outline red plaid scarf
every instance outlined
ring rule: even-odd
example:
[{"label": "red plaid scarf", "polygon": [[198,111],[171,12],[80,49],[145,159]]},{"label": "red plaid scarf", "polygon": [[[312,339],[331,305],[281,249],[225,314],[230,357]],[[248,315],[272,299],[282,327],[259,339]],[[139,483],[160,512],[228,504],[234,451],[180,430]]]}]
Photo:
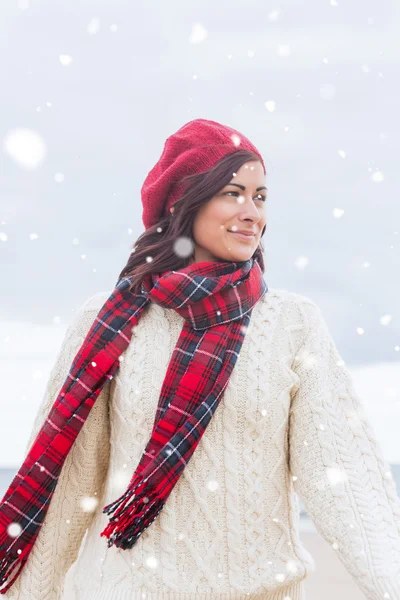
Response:
[{"label": "red plaid scarf", "polygon": [[[0,503],[0,586],[11,578],[13,569],[18,568],[17,573],[0,592],[5,593],[17,578],[27,559],[42,525],[66,457],[105,383],[112,379],[119,367],[118,357],[126,350],[143,310],[150,301],[177,311],[185,320],[164,379],[150,439],[126,491],[118,500],[103,508],[103,513],[114,514],[101,535],[108,538],[108,548],[114,544],[123,549],[132,548],[142,533],[156,518],[196,448],[218,406],[240,352],[253,307],[268,290],[257,260],[252,258],[244,263],[208,262],[194,263],[178,271],[168,271],[160,275],[148,275],[138,295],[129,290],[130,278],[121,278],[99,312],[74,359],[66,380],[27,456]],[[11,536],[8,530],[11,524],[20,526],[19,534]]]}]

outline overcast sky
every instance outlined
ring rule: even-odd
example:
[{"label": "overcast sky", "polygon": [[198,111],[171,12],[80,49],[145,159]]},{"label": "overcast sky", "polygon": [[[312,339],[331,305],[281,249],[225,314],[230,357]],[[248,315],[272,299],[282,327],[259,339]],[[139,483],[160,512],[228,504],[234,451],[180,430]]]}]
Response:
[{"label": "overcast sky", "polygon": [[400,142],[399,42],[400,5],[397,1],[341,0],[214,2],[166,2],[78,1],[2,0],[0,7],[0,57],[1,79],[0,109],[0,262],[3,276],[0,303],[0,369],[3,384],[0,467],[19,463],[50,367],[72,315],[90,294],[112,289],[142,228],[140,190],[145,176],[159,158],[166,138],[191,119],[208,118],[234,127],[251,139],[265,158],[268,185],[267,230],[263,237],[268,287],[283,288],[309,296],[319,304],[344,360],[351,367],[389,459],[400,462],[400,450],[393,424],[400,414]]}]

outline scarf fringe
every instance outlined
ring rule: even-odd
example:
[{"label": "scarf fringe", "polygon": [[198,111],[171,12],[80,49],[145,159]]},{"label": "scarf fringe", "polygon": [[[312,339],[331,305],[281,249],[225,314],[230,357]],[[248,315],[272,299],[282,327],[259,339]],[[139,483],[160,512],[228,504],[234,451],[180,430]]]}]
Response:
[{"label": "scarf fringe", "polygon": [[14,553],[7,551],[6,555],[0,560],[0,586],[4,584],[11,576],[11,573],[14,567],[18,566],[18,569],[14,577],[9,581],[5,587],[0,589],[0,594],[5,594],[10,588],[19,575],[27,559],[27,556],[21,559],[21,556]]},{"label": "scarf fringe", "polygon": [[[114,516],[110,518],[110,522],[99,536],[109,537],[108,548],[114,544],[123,549],[132,548],[136,543],[141,534],[151,525],[165,505],[164,499],[160,498],[156,491],[149,491],[144,484],[148,480],[141,480],[132,487],[127,490],[119,499],[103,508],[103,513],[110,514],[114,512]],[[142,484],[144,486],[143,490],[135,495],[134,493]],[[138,477],[142,477],[139,473]]]}]

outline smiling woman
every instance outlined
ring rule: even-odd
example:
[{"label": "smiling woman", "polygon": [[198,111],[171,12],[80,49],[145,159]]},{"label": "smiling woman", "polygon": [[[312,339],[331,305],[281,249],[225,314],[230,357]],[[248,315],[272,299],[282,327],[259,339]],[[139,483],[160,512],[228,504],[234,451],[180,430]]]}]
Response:
[{"label": "smiling woman", "polygon": [[[256,258],[263,273],[264,267],[262,238],[266,230],[266,195],[257,193],[266,188],[265,181],[266,172],[257,154],[247,149],[238,149],[219,160],[214,166],[204,172],[190,175],[184,178],[186,186],[181,198],[175,202],[172,210],[154,226],[150,226],[138,239],[126,265],[120,273],[120,277],[131,276],[133,289],[140,290],[143,279],[148,273],[155,273],[168,269],[179,269],[194,263],[205,261],[245,261],[252,257]],[[186,240],[190,242],[187,255],[176,251],[177,240]],[[246,229],[255,233],[249,241],[238,234],[233,235],[229,230],[233,232]],[[233,190],[232,187],[239,187],[243,194]]]},{"label": "smiling woman", "polygon": [[229,182],[225,188],[236,185],[244,192],[239,196],[237,191],[224,191],[216,194],[200,208],[194,220],[193,229],[194,246],[195,250],[192,262],[227,260],[241,262],[251,258],[260,240],[266,222],[265,197],[256,192],[266,187],[260,182],[265,182],[265,175],[263,167],[259,160],[247,161],[233,174],[236,182]]}]

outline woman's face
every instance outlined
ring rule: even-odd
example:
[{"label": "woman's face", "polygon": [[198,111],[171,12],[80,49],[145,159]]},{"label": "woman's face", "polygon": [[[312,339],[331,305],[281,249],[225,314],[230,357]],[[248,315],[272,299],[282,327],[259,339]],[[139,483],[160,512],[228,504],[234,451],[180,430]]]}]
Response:
[{"label": "woman's face", "polygon": [[[266,197],[265,176],[262,164],[258,161],[249,161],[243,165],[231,179],[231,182],[224,187],[201,208],[196,216],[193,226],[193,234],[195,250],[192,262],[213,261],[231,261],[238,262],[249,260],[257,249],[266,220]],[[254,236],[245,238],[233,232],[243,230],[254,232]]]}]

